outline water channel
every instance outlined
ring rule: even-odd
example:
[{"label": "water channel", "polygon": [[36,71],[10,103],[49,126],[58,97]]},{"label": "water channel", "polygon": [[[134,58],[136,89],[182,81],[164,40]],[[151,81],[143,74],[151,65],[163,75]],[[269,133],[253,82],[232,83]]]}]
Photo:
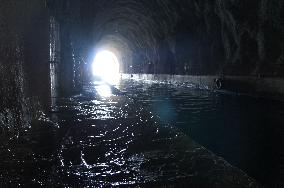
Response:
[{"label": "water channel", "polygon": [[254,179],[264,185],[281,185],[282,169],[284,163],[282,149],[284,143],[282,135],[284,131],[283,124],[284,107],[282,102],[228,93],[223,93],[197,89],[189,86],[130,80],[124,80],[116,87],[108,85],[91,83],[84,86],[84,90],[80,94],[66,98],[59,98],[56,103],[56,111],[49,115],[49,119],[45,116],[34,122],[32,127],[25,135],[14,141],[1,145],[0,180],[1,188],[9,185],[29,187],[37,186],[70,187],[78,186],[83,187],[141,186],[146,187],[181,187],[189,184],[195,187],[259,187]]}]

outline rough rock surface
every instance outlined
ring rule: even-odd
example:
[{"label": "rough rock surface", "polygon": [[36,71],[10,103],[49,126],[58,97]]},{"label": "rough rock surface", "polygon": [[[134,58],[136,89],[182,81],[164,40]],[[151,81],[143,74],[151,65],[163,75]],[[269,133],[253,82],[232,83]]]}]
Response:
[{"label": "rough rock surface", "polygon": [[31,122],[38,114],[41,108],[47,105],[48,95],[48,71],[49,71],[47,62],[48,60],[48,30],[46,30],[44,19],[45,19],[44,3],[39,1],[27,1],[1,0],[0,3],[0,61],[0,138],[2,139],[8,136],[14,136],[18,134],[21,128],[29,126]]},{"label": "rough rock surface", "polygon": [[122,60],[133,58],[133,70],[126,66],[125,71],[137,73],[161,73],[184,74],[216,74],[272,76],[283,76],[284,60],[284,26],[283,22],[284,16],[284,2],[280,0],[254,0],[250,1],[232,0],[214,0],[210,1],[200,0],[124,0],[95,1],[81,0],[82,26],[88,28],[85,33],[85,37],[91,37],[95,38],[91,43],[108,40],[108,46],[112,45],[124,56]]}]

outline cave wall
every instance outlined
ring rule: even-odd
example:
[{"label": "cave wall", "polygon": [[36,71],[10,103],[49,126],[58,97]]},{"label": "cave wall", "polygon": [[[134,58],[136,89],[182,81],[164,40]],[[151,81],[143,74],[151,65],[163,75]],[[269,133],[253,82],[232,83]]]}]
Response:
[{"label": "cave wall", "polygon": [[0,0],[0,15],[0,89],[0,138],[10,135],[14,136],[18,134],[20,129],[29,127],[33,119],[40,115],[40,111],[47,111],[49,106],[49,98],[50,94],[49,85],[49,44],[48,15],[44,1],[32,0]]},{"label": "cave wall", "polygon": [[284,2],[281,0],[252,0],[248,1],[236,0],[142,0],[114,0],[104,1],[96,0],[92,1],[88,0],[81,0],[83,9],[82,19],[86,24],[81,26],[88,28],[89,33],[92,24],[92,34],[87,34],[93,38],[89,45],[96,45],[106,37],[114,37],[121,39],[112,42],[122,41],[119,45],[124,48],[123,42],[127,44],[132,53],[133,63],[132,73],[180,74],[193,75],[223,75],[280,77],[284,76],[284,49],[283,45],[284,39]]}]

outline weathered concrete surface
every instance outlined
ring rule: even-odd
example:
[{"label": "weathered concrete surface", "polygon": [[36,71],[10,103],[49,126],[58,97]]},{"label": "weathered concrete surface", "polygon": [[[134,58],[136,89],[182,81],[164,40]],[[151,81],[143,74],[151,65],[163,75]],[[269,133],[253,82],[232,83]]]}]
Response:
[{"label": "weathered concrete surface", "polygon": [[[226,76],[222,78],[222,90],[251,95],[267,97],[277,99],[284,100],[284,79],[280,78],[260,78],[249,76]],[[202,76],[180,75],[169,75],[163,74],[159,75],[149,74],[122,74],[122,78],[131,79],[129,78],[153,81],[168,82],[175,84],[192,84],[192,86],[197,87],[203,89],[217,90],[215,79],[220,79],[220,76]]]},{"label": "weathered concrete surface", "polygon": [[82,51],[86,52],[86,46],[84,46],[85,42],[82,38],[81,30],[82,30],[80,23],[83,22],[80,18],[80,1],[74,0],[59,1],[47,0],[46,3],[51,16],[54,27],[51,27],[52,38],[51,42],[53,50],[51,56],[52,56],[51,61],[54,65],[53,67],[57,69],[56,78],[58,93],[60,95],[70,95],[81,90],[82,88],[82,70],[85,68],[81,56]]}]

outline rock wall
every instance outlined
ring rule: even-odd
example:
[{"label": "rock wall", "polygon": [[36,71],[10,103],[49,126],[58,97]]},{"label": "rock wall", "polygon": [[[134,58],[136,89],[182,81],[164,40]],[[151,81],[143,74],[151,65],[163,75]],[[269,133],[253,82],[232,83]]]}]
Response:
[{"label": "rock wall", "polygon": [[[83,27],[88,28],[85,35],[94,37],[89,45],[96,45],[106,38],[113,38],[113,46],[117,46],[118,51],[126,48],[131,50],[121,50],[126,59],[131,55],[133,62],[126,65],[132,69],[124,72],[141,73],[153,73],[201,75],[214,75],[218,74],[233,75],[244,75],[280,77],[284,76],[284,49],[283,45],[284,39],[284,0],[252,0],[248,1],[236,0],[154,0],[117,0],[99,1],[81,0]],[[130,51],[126,55],[124,51]]]},{"label": "rock wall", "polygon": [[48,38],[49,40],[47,13],[44,1],[32,0],[24,0],[20,1],[14,0],[1,0],[0,3],[0,63],[0,137],[1,139],[7,136],[17,136],[22,128],[28,128],[32,120],[38,116],[41,110],[47,110],[49,105],[49,64],[48,60],[49,48]]}]

